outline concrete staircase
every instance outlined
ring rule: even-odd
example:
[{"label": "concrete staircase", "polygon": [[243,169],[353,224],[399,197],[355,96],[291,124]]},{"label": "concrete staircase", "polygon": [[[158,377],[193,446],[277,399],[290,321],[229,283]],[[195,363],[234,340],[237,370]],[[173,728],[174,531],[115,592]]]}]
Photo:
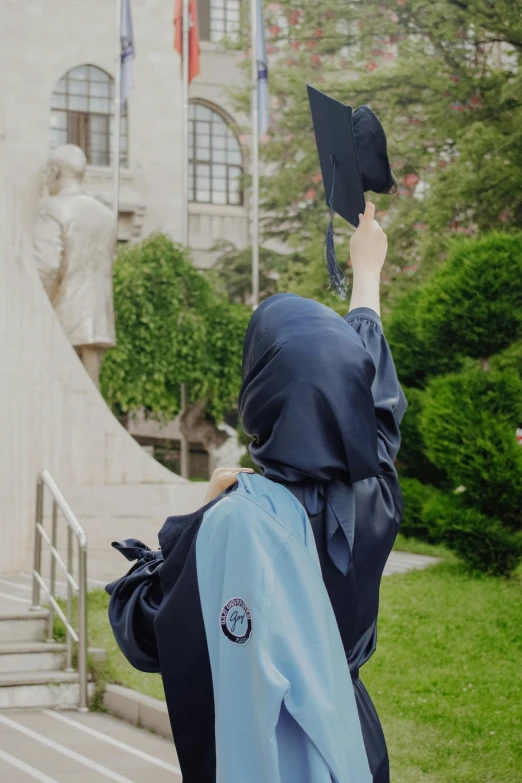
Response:
[{"label": "concrete staircase", "polygon": [[[75,671],[65,671],[66,657],[66,644],[44,642],[47,634],[47,611],[29,612],[30,601],[27,597],[27,587],[17,575],[13,580],[13,587],[7,592],[2,592],[0,599],[0,710],[16,708],[69,708],[77,706],[79,701],[79,674]],[[15,587],[15,581],[20,581],[20,587]]]}]

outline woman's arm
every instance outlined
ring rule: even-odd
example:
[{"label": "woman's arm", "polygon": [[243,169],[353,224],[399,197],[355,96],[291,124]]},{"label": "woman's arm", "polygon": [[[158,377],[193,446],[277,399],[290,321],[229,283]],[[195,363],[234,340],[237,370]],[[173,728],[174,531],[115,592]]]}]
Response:
[{"label": "woman's arm", "polygon": [[393,470],[393,463],[400,445],[399,425],[407,406],[406,401],[398,380],[390,350],[383,333],[380,318],[380,274],[387,254],[387,237],[374,219],[375,206],[367,201],[365,213],[361,218],[359,226],[351,239],[350,247],[353,272],[353,287],[349,313],[346,317],[347,322],[357,331],[373,361],[376,371],[372,386],[379,436],[379,456],[383,470]]},{"label": "woman's arm", "polygon": [[370,308],[380,315],[380,276],[387,252],[387,237],[374,218],[375,212],[375,207],[371,202],[367,202],[364,215],[360,216],[359,226],[351,238],[350,245],[350,251],[353,274],[353,281],[350,311],[362,307]]}]

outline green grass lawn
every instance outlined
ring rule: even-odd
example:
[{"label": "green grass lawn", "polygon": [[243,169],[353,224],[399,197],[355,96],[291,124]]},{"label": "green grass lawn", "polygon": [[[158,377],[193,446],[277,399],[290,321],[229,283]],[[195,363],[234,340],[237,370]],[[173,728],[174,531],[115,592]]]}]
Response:
[{"label": "green grass lawn", "polygon": [[506,580],[469,576],[455,563],[443,563],[425,571],[387,577],[382,582],[378,650],[363,672],[363,679],[371,694],[382,721],[390,750],[393,783],[519,783],[522,779],[522,583],[520,579]]},{"label": "green grass lawn", "polygon": [[88,612],[88,625],[90,642],[91,646],[103,648],[107,651],[107,660],[103,665],[95,665],[96,677],[104,682],[111,682],[123,685],[159,699],[164,699],[164,692],[160,675],[143,673],[136,670],[126,660],[118,648],[108,621],[108,613],[109,595],[102,590],[97,590],[89,592]]},{"label": "green grass lawn", "polygon": [[[374,700],[383,724],[390,752],[393,783],[520,783],[522,779],[522,679],[520,674],[522,659],[522,580],[520,576],[512,580],[475,577],[466,573],[446,550],[413,543],[409,539],[401,548],[444,556],[446,561],[425,571],[386,577],[382,583],[378,650],[363,671],[363,679]],[[103,679],[119,683],[159,698],[164,698],[160,676],[142,674],[132,669],[123,658],[114,641],[107,620],[108,596],[97,590],[89,595],[89,615],[91,644],[108,649],[108,660],[102,673]]]}]

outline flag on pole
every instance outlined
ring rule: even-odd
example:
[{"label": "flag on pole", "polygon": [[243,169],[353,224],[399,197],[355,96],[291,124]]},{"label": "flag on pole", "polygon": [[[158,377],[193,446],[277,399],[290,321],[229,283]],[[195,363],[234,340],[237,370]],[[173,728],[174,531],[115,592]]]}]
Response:
[{"label": "flag on pole", "polygon": [[[200,57],[199,34],[196,0],[189,0],[189,55],[188,80],[190,84],[194,78],[200,74]],[[183,0],[176,0],[175,6],[174,17],[175,34],[174,37],[174,49],[183,57],[183,32],[182,28],[183,12]]]},{"label": "flag on pole", "polygon": [[257,6],[257,33],[256,52],[257,56],[258,106],[259,138],[261,139],[266,135],[269,125],[268,90],[268,66],[262,8],[262,0],[256,0]]},{"label": "flag on pole", "polygon": [[124,107],[131,89],[134,85],[134,59],[135,55],[130,0],[122,0],[120,26],[121,56],[121,75],[120,96],[122,107]]}]

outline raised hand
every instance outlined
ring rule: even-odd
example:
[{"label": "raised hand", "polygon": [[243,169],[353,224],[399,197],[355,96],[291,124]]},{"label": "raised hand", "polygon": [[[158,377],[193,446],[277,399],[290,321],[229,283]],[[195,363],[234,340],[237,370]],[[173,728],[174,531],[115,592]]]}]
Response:
[{"label": "raised hand", "polygon": [[387,237],[375,219],[375,205],[367,201],[364,215],[360,215],[360,222],[358,228],[352,236],[350,242],[350,253],[353,272],[367,269],[374,273],[380,274],[387,254]]},{"label": "raised hand", "polygon": [[375,219],[375,207],[373,203],[367,201],[364,215],[360,215],[360,222],[350,241],[350,253],[353,272],[353,282],[350,311],[360,307],[369,307],[380,315],[380,275],[387,253],[387,237]]}]

